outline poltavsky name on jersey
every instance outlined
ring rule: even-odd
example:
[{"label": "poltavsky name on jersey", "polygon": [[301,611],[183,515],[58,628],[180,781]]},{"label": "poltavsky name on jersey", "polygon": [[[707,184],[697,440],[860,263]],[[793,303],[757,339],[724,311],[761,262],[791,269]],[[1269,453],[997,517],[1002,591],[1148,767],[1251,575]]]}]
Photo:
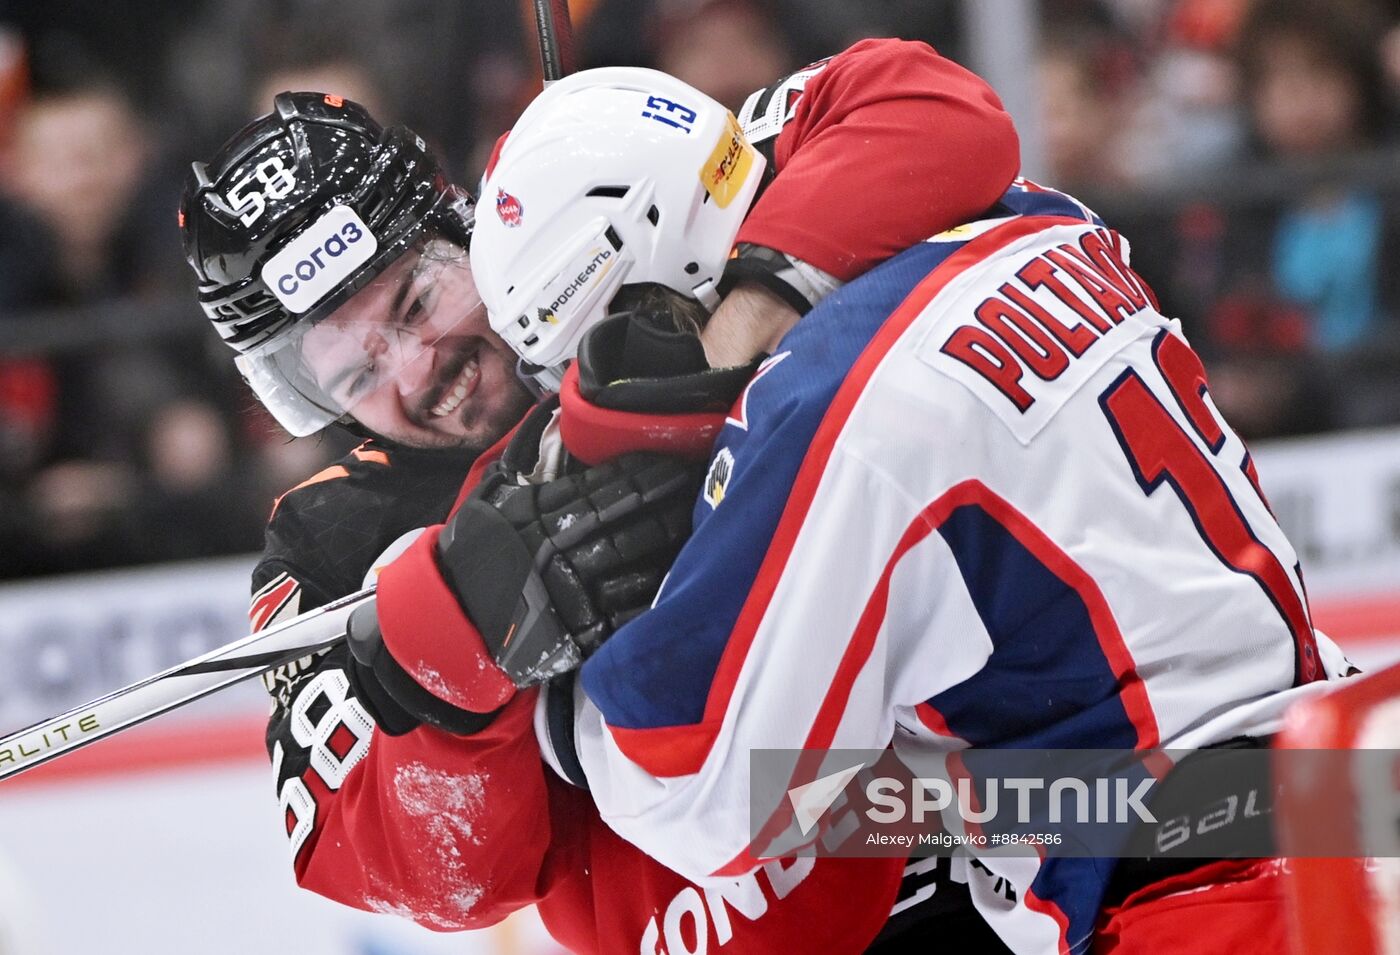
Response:
[{"label": "poltavsky name on jersey", "polygon": [[1120,237],[1102,227],[1055,226],[1001,250],[971,270],[952,289],[954,300],[933,304],[942,314],[917,353],[920,360],[964,385],[1003,421],[1022,444],[1028,444],[1092,375],[1127,345],[1169,323],[1156,309],[1147,287],[1125,262]]}]

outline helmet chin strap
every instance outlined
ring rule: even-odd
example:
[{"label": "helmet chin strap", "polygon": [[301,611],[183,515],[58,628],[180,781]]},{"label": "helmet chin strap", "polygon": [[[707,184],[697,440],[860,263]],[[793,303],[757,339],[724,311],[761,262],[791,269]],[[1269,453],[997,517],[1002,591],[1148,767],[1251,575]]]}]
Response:
[{"label": "helmet chin strap", "polygon": [[536,400],[559,391],[567,365],[550,367],[533,364],[519,357],[515,367],[516,376]]},{"label": "helmet chin strap", "polygon": [[708,313],[712,314],[719,308],[722,298],[716,283],[713,279],[706,279],[706,281],[692,288],[692,296],[702,304]]}]

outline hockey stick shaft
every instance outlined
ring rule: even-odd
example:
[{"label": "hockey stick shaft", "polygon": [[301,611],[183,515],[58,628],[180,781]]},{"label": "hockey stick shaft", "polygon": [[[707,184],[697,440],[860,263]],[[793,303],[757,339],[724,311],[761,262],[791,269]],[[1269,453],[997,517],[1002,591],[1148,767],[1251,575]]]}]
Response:
[{"label": "hockey stick shaft", "polygon": [[372,587],[350,595],[239,640],[0,739],[0,780],[26,771],[157,716],[286,663],[327,648],[344,639],[350,613],[374,597]]},{"label": "hockey stick shaft", "polygon": [[573,72],[576,67],[572,22],[567,0],[533,0],[544,77],[546,85]]}]

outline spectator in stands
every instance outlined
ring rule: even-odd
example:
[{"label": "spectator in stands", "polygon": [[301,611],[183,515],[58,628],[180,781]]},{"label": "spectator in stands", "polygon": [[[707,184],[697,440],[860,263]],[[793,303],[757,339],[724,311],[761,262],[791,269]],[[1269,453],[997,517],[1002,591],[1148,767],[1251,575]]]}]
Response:
[{"label": "spectator in stands", "polygon": [[[0,363],[0,440],[19,451],[4,474],[17,519],[5,522],[3,547],[25,556],[0,568],[6,574],[78,570],[133,562],[143,554],[143,532],[134,516],[143,482],[139,448],[147,425],[164,405],[181,397],[204,393],[209,384],[199,371],[200,347],[158,341],[128,343]],[[17,281],[0,281],[0,293],[21,310],[92,306],[86,313],[70,311],[68,321],[106,322],[109,312],[96,304],[122,297],[157,298],[172,274],[185,281],[167,228],[179,179],[162,172],[157,138],[117,84],[72,50],[66,58],[35,64],[34,90],[19,103],[13,128],[0,157],[0,191],[52,241],[25,244],[53,265],[54,280],[16,294]],[[22,272],[26,280],[44,271]]]},{"label": "spectator in stands", "polygon": [[203,399],[185,398],[162,407],[150,422],[145,441],[145,485],[138,499],[144,562],[185,559],[256,550],[261,543],[260,521],[266,517],[265,509],[254,498],[255,487],[247,472],[252,462],[241,460],[234,452],[233,433],[226,415]]},{"label": "spectator in stands", "polygon": [[661,5],[654,19],[655,67],[696,87],[737,112],[749,94],[772,83],[774,79],[800,66],[770,10],[759,0],[684,0]]},{"label": "spectator in stands", "polygon": [[[1239,57],[1249,115],[1260,153],[1269,159],[1314,165],[1380,144],[1389,111],[1378,42],[1385,32],[1374,7],[1362,0],[1271,0],[1255,5],[1242,30]],[[1337,182],[1303,196],[1282,214],[1273,237],[1271,278],[1279,293],[1306,309],[1310,316],[1310,344],[1333,353],[1365,344],[1378,332],[1384,318],[1377,293],[1384,224],[1381,200],[1369,190]]]},{"label": "spectator in stands", "polygon": [[[51,264],[53,260],[50,236],[32,214],[21,207],[0,188],[0,313],[12,313],[50,300],[55,293],[56,278]],[[0,185],[7,179],[6,166],[13,161],[14,153],[9,147],[14,137],[20,114],[28,97],[29,76],[26,50],[22,39],[17,32],[0,26]]]},{"label": "spectator in stands", "polygon": [[126,565],[137,562],[139,534],[133,515],[136,486],[136,471],[128,462],[72,459],[53,464],[36,476],[27,489],[26,504],[32,523],[23,530],[33,538],[23,564],[16,572],[21,575],[67,573]]},{"label": "spectator in stands", "polygon": [[151,159],[151,144],[142,124],[124,95],[114,86],[98,81],[60,89],[38,91],[19,111],[0,184],[7,195],[38,217],[56,240],[56,260],[69,298],[80,299],[109,294],[125,285],[116,264],[111,243],[137,191],[143,170]]},{"label": "spectator in stands", "polygon": [[1250,0],[1176,0],[1166,6],[1146,38],[1146,59],[1140,95],[1131,116],[1125,118],[1126,136],[1131,146],[1127,162],[1138,184],[1190,182],[1241,156],[1245,140],[1237,74],[1230,55]]},{"label": "spectator in stands", "polygon": [[1037,65],[1037,85],[1049,184],[1090,200],[1107,190],[1123,188],[1131,179],[1123,163],[1122,119],[1128,92],[1130,64],[1125,63],[1110,35],[1086,22],[1080,21],[1045,33]]},{"label": "spectator in stands", "polygon": [[[15,103],[14,121],[0,153],[0,190],[14,210],[7,216],[25,229],[17,245],[34,259],[36,268],[9,269],[0,292],[16,310],[53,306],[103,294],[112,283],[108,246],[139,178],[144,149],[126,100],[110,85],[100,82],[70,90],[40,91]],[[3,439],[14,455],[5,468],[16,518],[6,522],[6,545],[24,547],[25,561],[6,561],[5,571],[80,569],[99,559],[102,547],[112,546],[117,561],[129,551],[110,534],[107,518],[125,503],[126,470],[110,462],[72,461],[41,476],[36,471],[64,453],[64,403],[75,414],[84,403],[78,370],[61,360],[12,359],[4,364]]]}]

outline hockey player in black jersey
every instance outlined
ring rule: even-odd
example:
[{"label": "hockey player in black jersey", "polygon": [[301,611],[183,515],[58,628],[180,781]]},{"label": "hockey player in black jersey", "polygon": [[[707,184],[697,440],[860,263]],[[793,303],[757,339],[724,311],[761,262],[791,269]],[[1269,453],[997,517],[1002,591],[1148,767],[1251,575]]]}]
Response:
[{"label": "hockey player in black jersey", "polygon": [[[264,552],[253,573],[250,621],[255,630],[363,588],[378,558],[403,534],[444,520],[476,455],[511,427],[533,400],[514,373],[514,357],[488,329],[464,260],[474,212],[468,195],[450,186],[420,138],[402,128],[385,129],[356,104],[328,94],[295,93],[277,96],[274,111],[237,132],[211,164],[195,164],[179,217],[187,255],[199,283],[199,300],[261,400],[290,433],[307,436],[338,420],[367,440],[340,461],[282,495],[273,506]],[[322,391],[301,370],[300,355],[308,334],[324,321],[346,327],[341,307],[354,299],[354,306],[388,300],[387,321],[378,326],[365,308],[355,329],[365,346],[363,371],[378,379]],[[319,658],[299,660],[263,677],[277,704],[267,732],[270,753],[281,748],[278,788],[305,770],[312,751],[296,742],[289,723],[298,689],[320,672],[348,672],[348,654],[342,644]],[[431,337],[410,335],[413,320],[430,317],[443,329]],[[432,296],[433,316],[425,316],[427,296]]]},{"label": "hockey player in black jersey", "polygon": [[[182,236],[204,311],[236,354],[236,365],[262,402],[288,432],[302,437],[336,424],[366,439],[354,452],[280,496],[273,508],[263,554],[253,573],[250,620],[254,631],[358,590],[421,528],[445,521],[475,459],[514,426],[536,398],[516,374],[516,355],[489,328],[466,256],[476,215],[472,196],[451,184],[420,138],[403,127],[382,128],[360,105],[326,93],[284,93],[276,97],[274,110],[236,133],[209,164],[195,163],[179,210]],[[335,763],[347,772],[375,725],[402,733],[418,725],[373,686],[359,686],[347,648],[343,645],[279,668],[263,678],[275,701],[267,737],[284,803],[295,802],[303,778],[330,784],[308,769],[341,743],[307,736],[293,725],[309,719],[331,732],[338,722],[358,737]],[[674,508],[688,513],[690,496],[678,495]]]}]

